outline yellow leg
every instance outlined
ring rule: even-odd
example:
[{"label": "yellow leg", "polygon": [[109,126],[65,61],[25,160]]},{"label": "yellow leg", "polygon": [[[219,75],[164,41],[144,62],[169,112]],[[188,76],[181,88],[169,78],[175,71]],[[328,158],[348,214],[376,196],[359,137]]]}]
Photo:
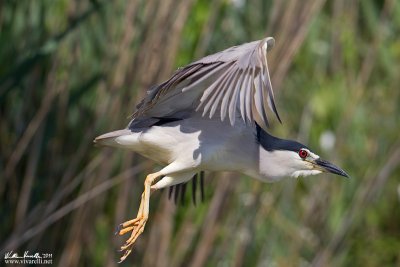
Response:
[{"label": "yellow leg", "polygon": [[151,186],[155,181],[155,180],[161,176],[159,172],[147,175],[144,185],[144,191],[142,194],[141,201],[138,213],[136,218],[125,222],[120,225],[120,229],[117,232],[121,235],[131,232],[131,236],[129,238],[121,248],[121,251],[124,251],[124,255],[121,257],[120,262],[124,261],[129,254],[131,253],[133,244],[143,231],[149,215],[149,203],[151,191]]}]

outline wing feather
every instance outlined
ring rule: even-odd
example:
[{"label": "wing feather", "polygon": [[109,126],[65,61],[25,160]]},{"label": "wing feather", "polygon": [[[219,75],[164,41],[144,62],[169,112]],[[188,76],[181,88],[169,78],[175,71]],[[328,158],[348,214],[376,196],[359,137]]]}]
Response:
[{"label": "wing feather", "polygon": [[247,75],[247,71],[245,69],[244,78],[242,84],[240,85],[240,89],[239,94],[240,94],[239,98],[240,106],[239,105],[241,115],[243,120],[247,123],[247,119],[245,114],[246,110],[245,103],[246,100],[245,99],[248,87],[246,90],[244,90],[245,86],[246,85],[249,78],[249,75]]},{"label": "wing feather", "polygon": [[245,76],[244,75],[240,75],[242,74],[242,70],[239,70],[239,76],[235,87],[235,91],[233,93],[232,98],[230,102],[229,109],[229,116],[231,124],[232,125],[234,125],[236,116],[237,102],[239,95],[240,90],[242,82]]},{"label": "wing feather", "polygon": [[276,115],[277,119],[281,121],[276,108],[267,62],[267,53],[274,44],[274,39],[270,37],[264,39],[232,47],[220,52],[203,58],[175,72],[171,79],[151,89],[145,99],[138,105],[138,109],[133,115],[133,120],[141,118],[158,117],[171,117],[175,114],[182,114],[182,111],[199,112],[204,116],[213,118],[219,109],[220,117],[223,121],[228,116],[231,124],[235,124],[236,112],[239,111],[242,118],[246,123],[253,123],[254,120],[259,119],[261,124],[268,126],[268,120],[266,106]]},{"label": "wing feather", "polygon": [[224,73],[224,74],[220,76],[216,82],[207,89],[206,90],[203,94],[200,100],[200,104],[198,108],[197,109],[201,108],[202,104],[206,102],[206,104],[203,110],[203,115],[204,117],[207,113],[212,104],[216,98],[219,93],[220,95],[222,90],[219,88],[223,88],[224,83],[229,75],[229,71],[228,71]]},{"label": "wing feather", "polygon": [[233,73],[232,77],[230,79],[227,83],[228,83],[229,87],[227,87],[226,92],[223,98],[221,105],[220,112],[221,120],[224,120],[228,111],[229,103],[229,102],[233,96],[233,95],[238,78],[238,70],[236,69]]},{"label": "wing feather", "polygon": [[247,121],[250,122],[254,121],[253,120],[252,107],[254,105],[252,105],[254,97],[254,84],[253,69],[249,69],[248,72],[248,82],[246,86],[246,95],[246,101],[245,105]]},{"label": "wing feather", "polygon": [[225,77],[226,77],[221,84],[221,89],[220,89],[217,97],[213,103],[210,113],[209,117],[212,118],[215,113],[218,107],[222,108],[221,105],[221,98],[229,97],[226,93],[227,90],[228,92],[229,87],[225,85],[230,83],[227,82],[231,80],[231,78],[235,72],[233,71],[229,71]]},{"label": "wing feather", "polygon": [[262,84],[262,74],[259,72],[255,77],[254,85],[255,87],[255,97],[254,97],[256,109],[258,114],[261,116],[261,120],[268,126],[268,118],[266,112],[265,106],[263,104],[264,99],[266,99],[265,94],[266,94],[263,89]]}]

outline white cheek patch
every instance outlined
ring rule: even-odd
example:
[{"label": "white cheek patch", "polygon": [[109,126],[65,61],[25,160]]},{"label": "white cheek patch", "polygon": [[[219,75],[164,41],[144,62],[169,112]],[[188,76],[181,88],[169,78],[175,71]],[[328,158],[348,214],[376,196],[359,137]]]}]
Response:
[{"label": "white cheek patch", "polygon": [[300,171],[295,171],[291,176],[295,178],[297,178],[301,176],[304,176],[302,177],[313,175],[319,174],[322,172],[319,170],[298,170]]}]

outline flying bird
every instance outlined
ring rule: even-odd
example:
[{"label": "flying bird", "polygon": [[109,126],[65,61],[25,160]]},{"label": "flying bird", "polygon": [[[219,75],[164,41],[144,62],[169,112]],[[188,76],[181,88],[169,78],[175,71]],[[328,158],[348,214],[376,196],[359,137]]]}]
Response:
[{"label": "flying bird", "polygon": [[131,232],[130,237],[121,248],[124,253],[121,262],[131,253],[133,244],[142,232],[149,217],[150,195],[157,190],[188,182],[200,171],[231,171],[241,173],[265,182],[274,182],[286,177],[308,176],[326,172],[348,177],[345,171],[323,159],[305,145],[295,141],[282,139],[271,135],[266,130],[268,126],[267,108],[281,121],[276,106],[267,64],[267,54],[275,44],[273,37],[268,38],[239,45],[205,57],[177,70],[170,79],[150,89],[138,106],[126,128],[101,135],[93,141],[97,144],[128,149],[138,153],[164,166],[161,170],[147,175],[137,217],[121,224],[117,232],[121,235]]}]

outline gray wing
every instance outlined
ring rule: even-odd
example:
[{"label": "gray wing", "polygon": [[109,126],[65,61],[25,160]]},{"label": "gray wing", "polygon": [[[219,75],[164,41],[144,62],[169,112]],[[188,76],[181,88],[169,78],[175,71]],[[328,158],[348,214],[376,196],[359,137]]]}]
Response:
[{"label": "gray wing", "polygon": [[130,125],[136,121],[143,119],[184,116],[194,111],[201,112],[203,116],[213,117],[219,115],[222,121],[228,116],[231,124],[235,124],[236,112],[240,113],[242,119],[247,123],[255,121],[267,126],[268,122],[266,110],[266,105],[275,113],[276,117],[280,120],[274,101],[274,97],[267,65],[267,52],[274,46],[274,39],[269,37],[264,39],[232,47],[218,53],[205,57],[182,68],[177,70],[171,78],[165,82],[152,88],[138,106]]}]

